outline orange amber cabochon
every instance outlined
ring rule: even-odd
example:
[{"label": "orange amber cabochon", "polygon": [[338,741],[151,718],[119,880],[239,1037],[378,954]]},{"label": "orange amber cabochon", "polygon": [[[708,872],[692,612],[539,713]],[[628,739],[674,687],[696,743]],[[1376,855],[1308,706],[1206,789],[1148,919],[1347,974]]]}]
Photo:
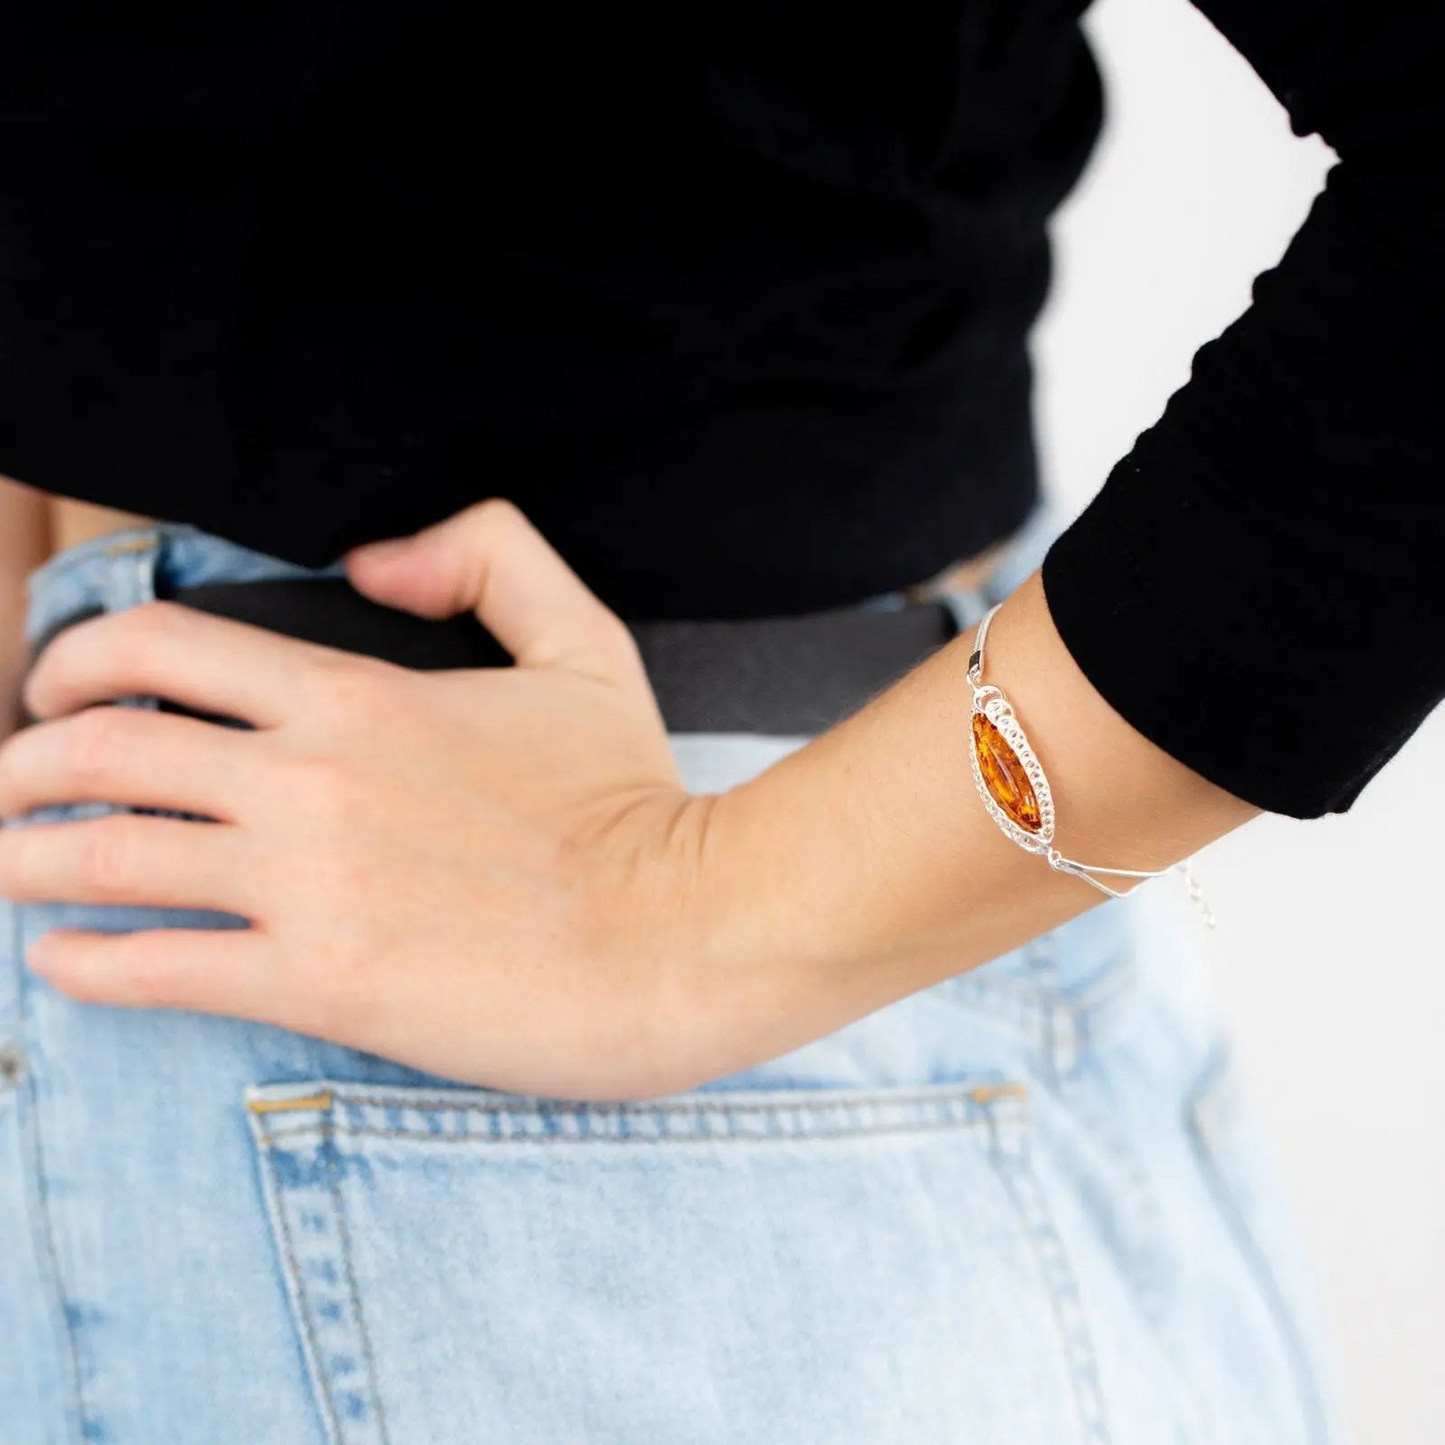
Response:
[{"label": "orange amber cabochon", "polygon": [[1041,831],[1042,819],[1037,796],[1020,759],[992,721],[980,711],[972,715],[973,742],[983,780],[990,794],[1007,816],[1019,827],[1030,832]]}]

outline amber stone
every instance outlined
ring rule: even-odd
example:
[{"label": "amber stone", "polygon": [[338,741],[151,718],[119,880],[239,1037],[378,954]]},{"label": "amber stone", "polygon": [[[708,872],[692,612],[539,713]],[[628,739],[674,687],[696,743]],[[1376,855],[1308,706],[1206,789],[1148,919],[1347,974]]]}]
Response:
[{"label": "amber stone", "polygon": [[1009,818],[1022,829],[1037,833],[1043,825],[1038,799],[1021,761],[991,720],[978,711],[971,719],[974,745],[984,782],[990,794]]}]

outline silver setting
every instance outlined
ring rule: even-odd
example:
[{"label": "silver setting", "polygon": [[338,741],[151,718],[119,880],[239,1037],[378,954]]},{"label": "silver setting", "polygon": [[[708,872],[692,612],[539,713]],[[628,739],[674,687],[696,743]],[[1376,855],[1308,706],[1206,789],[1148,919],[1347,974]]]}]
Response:
[{"label": "silver setting", "polygon": [[[989,609],[980,621],[967,672],[972,692],[969,751],[975,787],[991,817],[1009,839],[1026,851],[1044,857],[1055,871],[1078,877],[1113,899],[1125,897],[1132,889],[1117,889],[1094,875],[1145,880],[1176,871],[1181,872],[1190,896],[1208,928],[1218,924],[1186,860],[1155,871],[1087,865],[1063,856],[1053,844],[1055,821],[1053,799],[1046,775],[1010,702],[998,686],[982,682],[984,647],[989,624],[1002,602]],[[1016,755],[1034,791],[1040,811],[1040,828],[1034,833],[1018,825],[992,795],[983,776],[972,720],[979,713],[989,720]]]}]

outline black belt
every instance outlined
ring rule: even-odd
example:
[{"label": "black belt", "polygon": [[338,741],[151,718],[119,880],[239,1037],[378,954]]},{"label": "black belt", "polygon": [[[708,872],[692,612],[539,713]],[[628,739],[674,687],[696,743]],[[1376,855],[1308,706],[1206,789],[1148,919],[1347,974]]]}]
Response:
[{"label": "black belt", "polygon": [[[803,614],[752,619],[639,621],[631,626],[668,728],[673,732],[749,732],[810,737],[850,714],[957,633],[952,613],[940,602],[916,602],[891,611],[848,607]],[[378,657],[419,671],[508,665],[510,657],[470,613],[446,620],[426,619],[372,602],[343,578],[269,579],[178,588],[167,595],[178,603],[304,640]],[[104,609],[94,608],[65,616],[32,643],[31,661],[60,630]],[[163,700],[168,711],[190,711]]]}]

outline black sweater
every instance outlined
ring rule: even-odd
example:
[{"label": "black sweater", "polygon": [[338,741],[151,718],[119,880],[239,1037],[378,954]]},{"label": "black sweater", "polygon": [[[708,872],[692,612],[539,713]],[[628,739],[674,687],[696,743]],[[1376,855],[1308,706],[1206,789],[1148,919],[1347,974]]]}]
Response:
[{"label": "black sweater", "polygon": [[[485,6],[450,0],[256,0],[245,6],[10,0],[0,33],[0,470],[51,491],[195,524],[293,561],[319,566],[360,541],[415,529],[490,493],[517,500],[607,602],[627,617],[746,615],[832,605],[922,579],[1009,532],[1037,497],[1027,337],[1050,281],[1046,219],[1077,178],[1101,124],[1100,78],[1077,24],[1079,0],[517,0]],[[1196,355],[1192,376],[1048,554],[1043,581],[1056,626],[1085,673],[1130,723],[1192,768],[1264,808],[1305,818],[1346,808],[1445,692],[1444,435],[1433,364],[1445,323],[1445,32],[1436,0],[1199,0],[1287,109],[1296,133],[1319,132],[1340,157],[1283,260],[1256,280],[1252,307]]]}]

